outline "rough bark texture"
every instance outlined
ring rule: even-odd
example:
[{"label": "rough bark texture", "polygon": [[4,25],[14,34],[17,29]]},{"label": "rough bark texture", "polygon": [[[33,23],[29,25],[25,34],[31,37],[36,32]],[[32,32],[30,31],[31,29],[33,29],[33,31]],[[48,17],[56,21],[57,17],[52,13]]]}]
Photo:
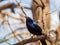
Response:
[{"label": "rough bark texture", "polygon": [[[42,2],[43,2],[45,6],[43,10],[41,6],[40,8],[39,5],[42,5],[41,0],[37,0],[35,1],[39,4],[37,5],[33,0],[32,4],[31,9],[32,7],[33,19],[36,21],[38,21],[39,26],[45,30],[50,28],[50,15],[46,15],[50,10],[49,0],[42,0]],[[43,23],[42,21],[43,19]],[[48,16],[48,17],[47,18],[47,16]]]},{"label": "rough bark texture", "polygon": [[[47,34],[50,30],[49,29],[50,29],[50,22],[51,20],[50,20],[50,14],[48,14],[50,12],[50,4],[49,4],[49,0],[42,0],[43,3],[44,3],[45,6],[45,8],[43,9],[41,7],[39,7],[39,5],[42,5],[41,0],[36,0],[36,1],[38,4],[36,4],[33,0],[31,8],[32,8],[33,18],[35,21],[38,21],[38,24],[42,29],[44,29],[45,32],[46,34],[46,31],[47,31]],[[60,33],[59,33],[60,31],[59,30],[60,30],[60,26],[56,30],[58,32],[58,40],[60,40]],[[52,45],[47,41],[47,43],[48,45]],[[52,44],[55,45],[55,43]],[[44,21],[42,22],[42,20]],[[58,45],[57,43],[56,45]],[[43,23],[44,22],[44,23]]]},{"label": "rough bark texture", "polygon": [[[49,0],[42,0],[42,2],[43,2],[45,6],[43,10],[41,6],[40,8],[39,5],[42,5],[41,0],[34,0],[39,4],[37,5],[33,0],[32,4],[31,9],[32,7],[33,18],[36,22],[37,21],[39,26],[46,31],[48,31],[46,30],[50,28],[50,15],[45,15],[50,12],[50,7]],[[50,44],[47,40],[47,44],[49,45]],[[48,16],[48,17],[47,18],[47,16]],[[42,20],[43,20],[43,21],[42,22]]]}]

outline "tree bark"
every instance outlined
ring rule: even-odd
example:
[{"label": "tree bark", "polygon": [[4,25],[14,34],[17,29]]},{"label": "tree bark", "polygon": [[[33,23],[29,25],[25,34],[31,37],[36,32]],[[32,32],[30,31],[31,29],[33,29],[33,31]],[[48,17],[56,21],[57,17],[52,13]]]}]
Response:
[{"label": "tree bark", "polygon": [[[46,30],[50,28],[50,15],[49,14],[47,15],[47,13],[49,13],[50,12],[50,4],[49,4],[49,0],[42,0],[43,3],[44,3],[45,6],[43,10],[41,6],[38,5],[42,5],[43,6],[41,2],[41,0],[35,0],[37,3],[35,3],[34,1],[32,2],[31,9],[32,9],[33,17],[34,20],[38,22],[39,25],[42,29]],[[38,3],[38,4],[37,4]]]},{"label": "tree bark", "polygon": [[[43,32],[45,32],[46,33],[46,30],[48,32],[49,29],[50,28],[50,15],[46,13],[49,13],[50,12],[50,4],[49,4],[49,0],[42,0],[43,3],[41,3],[41,0],[35,0],[36,2],[35,2],[33,0],[32,5],[31,4],[32,14],[33,14],[33,18],[35,21],[38,22],[38,24],[43,29],[44,29]],[[43,8],[41,7],[41,4],[43,6],[44,3],[45,7]],[[49,45],[49,42],[47,41],[48,45]],[[36,2],[38,2],[36,3]],[[38,4],[37,3],[38,3]],[[40,6],[39,5],[40,5]]]}]

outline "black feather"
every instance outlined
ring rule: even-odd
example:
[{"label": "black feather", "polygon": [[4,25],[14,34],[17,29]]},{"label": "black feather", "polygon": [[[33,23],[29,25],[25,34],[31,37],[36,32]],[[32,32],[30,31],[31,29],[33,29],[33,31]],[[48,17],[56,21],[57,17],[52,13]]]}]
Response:
[{"label": "black feather", "polygon": [[[42,29],[38,26],[36,22],[29,17],[26,17],[26,25],[29,32],[33,34],[39,36],[37,35],[42,35]],[[42,44],[43,45],[47,45],[45,40],[40,40]]]},{"label": "black feather", "polygon": [[30,18],[28,17],[26,17],[26,25],[28,29],[29,32],[35,35],[42,35],[42,30],[37,24],[37,23]]},{"label": "black feather", "polygon": [[40,41],[42,44],[43,45],[47,45],[45,40],[40,40]]}]

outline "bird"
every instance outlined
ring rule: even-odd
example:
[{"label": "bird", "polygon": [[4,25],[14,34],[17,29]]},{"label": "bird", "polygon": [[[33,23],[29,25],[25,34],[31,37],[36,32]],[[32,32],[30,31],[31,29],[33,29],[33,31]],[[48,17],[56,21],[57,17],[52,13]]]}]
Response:
[{"label": "bird", "polygon": [[[42,35],[42,30],[40,26],[38,25],[37,24],[34,20],[29,17],[26,17],[26,26],[28,30],[31,34],[35,35],[39,36],[37,35]],[[47,45],[45,39],[44,40],[40,40],[40,41],[42,44],[43,45]]]}]

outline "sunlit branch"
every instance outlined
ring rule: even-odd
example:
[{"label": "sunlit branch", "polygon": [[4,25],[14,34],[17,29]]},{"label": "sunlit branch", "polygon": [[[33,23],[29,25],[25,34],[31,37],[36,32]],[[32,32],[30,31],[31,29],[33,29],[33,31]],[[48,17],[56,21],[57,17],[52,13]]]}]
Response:
[{"label": "sunlit branch", "polygon": [[[12,33],[8,33],[11,34],[11,36],[8,36],[8,34],[1,40],[0,39],[0,43],[6,42],[7,41],[11,39],[11,38],[15,38]],[[27,34],[26,35],[31,33],[27,32],[24,32],[16,33],[14,30],[15,36],[19,36],[23,34]]]},{"label": "sunlit branch", "polygon": [[60,8],[59,6],[58,8],[54,10],[49,13],[49,12],[45,15],[47,15],[51,14],[59,10]]},{"label": "sunlit branch", "polygon": [[16,39],[20,42],[20,40],[18,39],[13,31],[13,30],[10,25],[9,21],[7,20],[9,27],[12,33]]},{"label": "sunlit branch", "polygon": [[3,12],[5,13],[1,13],[1,15],[4,14],[6,16],[8,16],[13,19],[20,20],[20,18],[17,18],[9,15],[13,14],[9,12]]},{"label": "sunlit branch", "polygon": [[42,0],[40,0],[42,4],[42,10],[43,8],[44,10],[45,6]]},{"label": "sunlit branch", "polygon": [[22,45],[33,42],[40,40],[45,39],[45,36],[41,35],[43,36],[40,36],[32,38],[26,39],[18,43],[12,45]]},{"label": "sunlit branch", "polygon": [[27,39],[23,40],[18,43],[12,45],[22,45],[27,44],[33,42],[35,42],[39,40],[45,39],[49,41],[50,42],[52,41],[44,35],[40,35],[42,36],[39,36],[32,38]]},{"label": "sunlit branch", "polygon": [[[14,30],[14,32],[16,36],[20,34],[20,35],[23,34],[28,34],[28,32],[22,32],[18,33],[15,31],[21,30],[26,28],[18,28]],[[12,35],[12,33],[10,33],[4,36],[4,38],[6,38],[10,35]]]}]

